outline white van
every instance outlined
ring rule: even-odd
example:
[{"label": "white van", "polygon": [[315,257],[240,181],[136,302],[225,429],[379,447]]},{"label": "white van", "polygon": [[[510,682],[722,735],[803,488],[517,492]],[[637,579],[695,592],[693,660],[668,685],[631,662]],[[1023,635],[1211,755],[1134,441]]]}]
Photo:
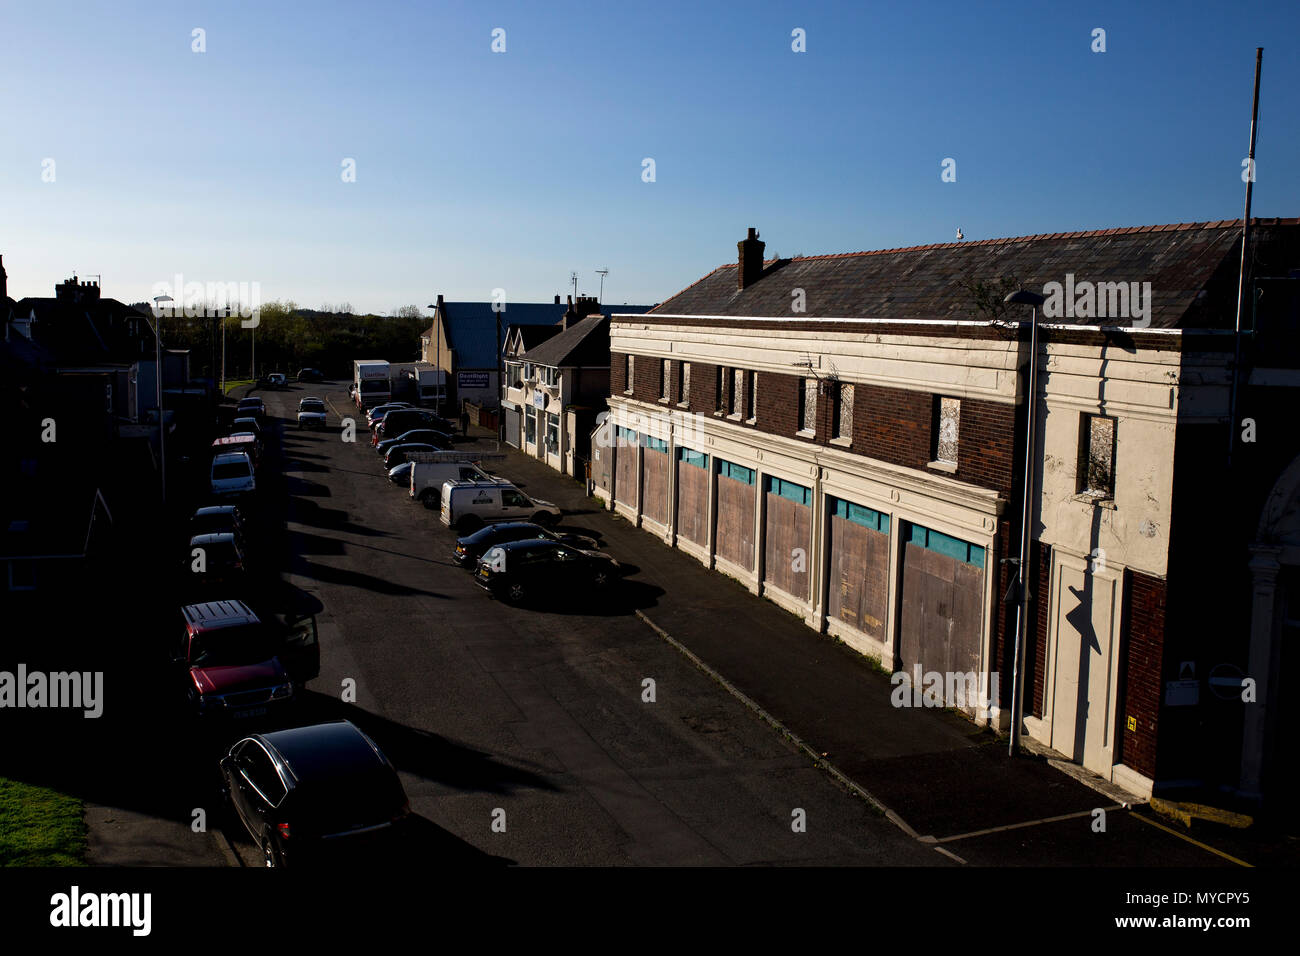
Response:
[{"label": "white van", "polygon": [[516,520],[530,521],[545,526],[556,524],[561,516],[561,510],[553,503],[531,498],[507,481],[458,482],[449,480],[442,487],[440,516],[441,522],[463,534],[477,529],[488,523]]},{"label": "white van", "polygon": [[447,481],[467,482],[496,481],[494,477],[486,473],[475,464],[468,461],[440,462],[426,462],[415,460],[410,471],[410,497],[419,501],[432,510],[440,507],[442,486]]},{"label": "white van", "polygon": [[213,456],[210,476],[211,494],[220,497],[231,497],[252,494],[256,488],[253,463],[248,454],[244,452],[224,452]]}]

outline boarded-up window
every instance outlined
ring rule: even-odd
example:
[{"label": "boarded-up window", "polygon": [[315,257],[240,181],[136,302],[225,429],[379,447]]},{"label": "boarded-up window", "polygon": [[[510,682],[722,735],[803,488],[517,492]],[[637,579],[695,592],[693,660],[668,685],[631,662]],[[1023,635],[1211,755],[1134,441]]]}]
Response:
[{"label": "boarded-up window", "polygon": [[935,422],[935,460],[955,464],[958,460],[958,454],[960,403],[958,399],[946,397],[936,397]]},{"label": "boarded-up window", "polygon": [[765,582],[801,600],[807,600],[810,592],[810,548],[812,517],[811,489],[792,482],[769,476],[765,482]]},{"label": "boarded-up window", "polygon": [[806,378],[801,380],[800,407],[800,429],[809,432],[815,432],[818,381],[814,378]]},{"label": "boarded-up window", "polygon": [[678,404],[688,404],[690,395],[690,376],[691,368],[690,363],[682,362],[680,365],[680,370],[678,388]]},{"label": "boarded-up window", "polygon": [[731,369],[730,415],[740,415],[743,409],[745,372],[740,369]]},{"label": "boarded-up window", "polygon": [[637,457],[638,434],[618,425],[615,432],[616,446],[615,450],[616,458],[614,495],[617,502],[634,507],[637,503],[638,491]]},{"label": "boarded-up window", "polygon": [[[946,704],[975,712],[978,703],[980,646],[983,624],[985,550],[981,547],[917,525],[904,525],[903,574],[901,594],[899,655],[905,672],[912,674],[918,665],[923,674],[938,672],[943,689],[941,693]],[[960,691],[955,698],[950,690]]]},{"label": "boarded-up window", "polygon": [[669,515],[668,487],[669,483],[669,461],[667,453],[667,444],[662,440],[646,436],[644,442],[642,483],[643,487],[643,499],[641,509],[643,517],[660,524],[667,524]]},{"label": "boarded-up window", "polygon": [[662,359],[661,365],[660,398],[664,400],[668,399],[670,395],[671,371],[671,360],[667,359]]},{"label": "boarded-up window", "polygon": [[1115,477],[1114,462],[1116,442],[1116,421],[1113,417],[1085,414],[1082,418],[1078,469],[1079,485],[1078,492],[1109,500],[1114,497]]},{"label": "boarded-up window", "polygon": [[678,448],[677,491],[677,533],[688,540],[701,545],[707,544],[707,528],[709,485],[709,455],[686,448]]},{"label": "boarded-up window", "polygon": [[835,437],[842,439],[851,439],[852,433],[854,387],[850,384],[839,383],[836,389],[838,393],[835,408]]},{"label": "boarded-up window", "polygon": [[719,366],[716,369],[715,404],[715,411],[720,412],[724,411],[726,406],[725,390],[726,376],[726,368]]},{"label": "boarded-up window", "polygon": [[750,371],[748,378],[747,399],[748,413],[747,417],[751,422],[757,419],[757,372]]},{"label": "boarded-up window", "polygon": [[831,498],[830,541],[828,615],[877,640],[884,640],[889,597],[888,575],[890,516],[838,498]]},{"label": "boarded-up window", "polygon": [[751,469],[719,459],[718,464],[717,497],[716,555],[746,570],[754,570],[755,493],[755,472]]},{"label": "boarded-up window", "polygon": [[634,391],[634,356],[629,354],[625,356],[625,393],[630,394]]}]

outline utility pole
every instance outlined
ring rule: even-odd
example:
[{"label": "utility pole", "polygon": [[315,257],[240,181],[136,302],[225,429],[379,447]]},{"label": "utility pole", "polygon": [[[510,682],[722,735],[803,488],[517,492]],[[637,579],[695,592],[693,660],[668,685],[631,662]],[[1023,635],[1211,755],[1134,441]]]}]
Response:
[{"label": "utility pole", "polygon": [[1228,429],[1228,449],[1227,464],[1231,468],[1237,425],[1236,421],[1238,385],[1240,376],[1242,317],[1244,303],[1253,183],[1255,178],[1255,153],[1259,94],[1262,63],[1262,48],[1257,48],[1251,124],[1246,175],[1246,189],[1242,236],[1241,259],[1234,340],[1234,361],[1231,378],[1231,390]]},{"label": "utility pole", "polygon": [[161,315],[160,302],[168,302],[175,301],[169,296],[164,295],[155,297],[154,323],[153,330],[155,337],[155,368],[157,413],[159,426],[159,451],[161,498],[162,507],[166,510],[166,479],[165,424],[163,412],[163,373],[160,331]]}]

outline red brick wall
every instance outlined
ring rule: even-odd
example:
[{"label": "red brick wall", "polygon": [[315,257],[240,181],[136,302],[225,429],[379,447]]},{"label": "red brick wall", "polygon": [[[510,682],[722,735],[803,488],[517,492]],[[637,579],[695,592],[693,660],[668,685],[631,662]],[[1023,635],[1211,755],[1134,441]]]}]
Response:
[{"label": "red brick wall", "polygon": [[[934,394],[855,383],[851,452],[898,465],[923,470],[933,458]],[[960,415],[958,465],[954,478],[1011,497],[1015,436],[1015,408],[1011,405],[963,398]],[[796,374],[758,372],[757,430],[825,446],[833,436],[833,412],[831,396],[819,396],[815,437],[799,439],[801,377]],[[711,415],[716,409],[717,365],[692,362],[690,411]],[[633,399],[657,405],[660,399],[660,357],[636,356]],[[623,354],[611,354],[611,394],[621,395],[625,387]],[[675,406],[679,361],[671,362],[670,403]]]},{"label": "red brick wall", "polygon": [[[1162,663],[1164,648],[1166,605],[1166,581],[1130,570],[1126,575],[1125,641],[1120,680],[1120,705],[1118,713],[1120,747],[1115,759],[1146,775],[1155,778],[1160,704],[1164,678]],[[1136,730],[1127,729],[1128,716],[1136,717]]]}]

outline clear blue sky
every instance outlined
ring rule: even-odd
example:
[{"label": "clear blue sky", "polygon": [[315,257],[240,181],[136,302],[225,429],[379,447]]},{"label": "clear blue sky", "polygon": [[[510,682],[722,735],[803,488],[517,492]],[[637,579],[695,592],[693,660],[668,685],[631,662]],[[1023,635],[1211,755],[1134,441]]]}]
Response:
[{"label": "clear blue sky", "polygon": [[[511,301],[546,301],[579,272],[579,291],[595,293],[604,266],[606,303],[657,303],[727,260],[748,226],[760,227],[769,255],[817,254],[950,241],[959,225],[968,239],[1241,216],[1255,46],[1265,46],[1254,214],[1300,216],[1300,3],[867,3],[549,2],[546,3],[5,3],[1,9],[0,245],[14,296],[47,294],[70,273],[102,274],[106,295],[133,302],[179,272],[189,281],[257,281],[264,301],[290,298],[307,307],[347,301],[359,311],[388,311],[401,304],[486,299],[500,286]],[[941,182],[941,161],[955,159],[957,182]],[[195,27],[206,29],[206,53],[190,51]],[[340,180],[343,159],[356,159],[356,183]],[[790,50],[795,27],[806,30],[807,53]],[[1106,29],[1106,53],[1090,51],[1096,27]],[[506,53],[490,51],[496,27],[506,30]],[[656,182],[641,181],[645,157],[656,160]],[[41,182],[46,158],[55,160],[55,182]]]}]

